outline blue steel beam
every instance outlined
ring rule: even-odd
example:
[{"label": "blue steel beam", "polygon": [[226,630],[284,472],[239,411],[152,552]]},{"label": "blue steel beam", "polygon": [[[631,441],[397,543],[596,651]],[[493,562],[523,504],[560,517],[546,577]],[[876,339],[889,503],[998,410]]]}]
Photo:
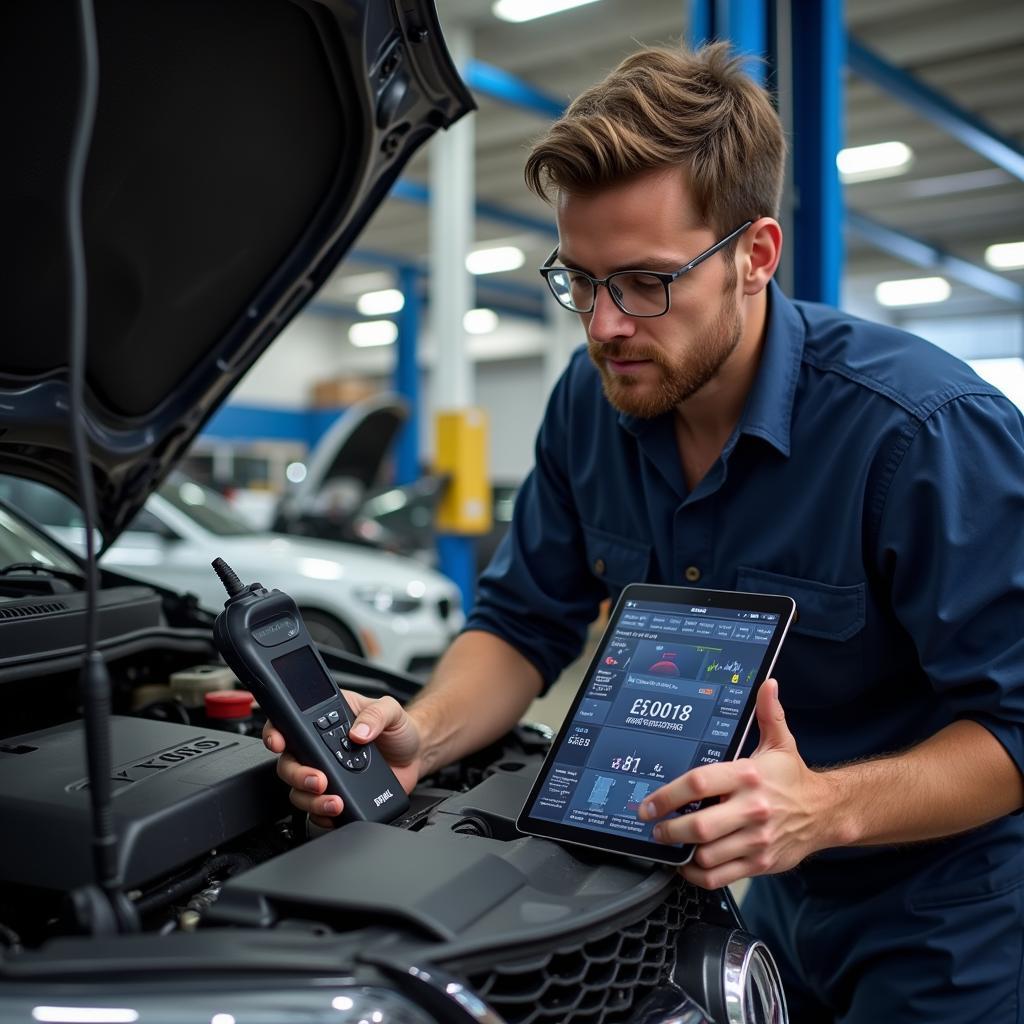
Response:
[{"label": "blue steel beam", "polygon": [[476,201],[475,212],[479,217],[557,238],[557,229],[553,221],[526,215],[491,202],[485,201]]},{"label": "blue steel beam", "polygon": [[567,106],[565,102],[499,68],[473,59],[465,69],[465,80],[472,90],[503,103],[536,113],[545,118],[556,118],[561,116]]},{"label": "blue steel beam", "polygon": [[347,259],[367,264],[383,266],[394,271],[398,274],[402,273],[405,269],[417,269],[415,263],[403,257],[371,249],[360,248],[350,251]]},{"label": "blue steel beam", "polygon": [[[481,200],[475,203],[475,215],[484,219],[492,220],[522,229],[557,237],[557,230],[552,221],[520,213],[490,202]],[[428,204],[430,200],[430,188],[422,183],[400,178],[392,188],[390,195],[394,198],[422,205]]]},{"label": "blue steel beam", "polygon": [[[546,322],[543,304],[546,300],[546,293],[537,290],[526,296],[527,285],[515,286],[523,289],[522,297],[530,299],[530,304],[519,304],[514,301],[517,296],[515,292],[505,292],[510,283],[493,282],[487,285],[478,285],[476,301],[478,305],[487,307],[499,314],[533,321]],[[316,316],[357,321],[367,319],[354,306],[330,301],[314,301],[304,308],[304,312]],[[373,319],[390,319],[397,323],[400,317],[399,313],[378,316]],[[428,305],[424,300],[420,300],[420,313]],[[512,301],[501,301],[504,293]]]},{"label": "blue steel beam", "polygon": [[847,210],[846,226],[870,244],[910,264],[939,271],[976,289],[1020,306],[1024,306],[1024,286],[966,260],[957,257],[925,241],[888,227],[856,211]]},{"label": "blue steel beam", "polygon": [[403,178],[396,181],[392,187],[390,195],[395,198],[421,204],[429,203],[429,189],[426,185]]},{"label": "blue steel beam", "polygon": [[849,68],[904,102],[917,112],[965,145],[1019,179],[1024,181],[1024,150],[1011,140],[1001,135],[985,121],[962,108],[941,93],[902,69],[893,65],[858,41],[850,38],[845,51]]}]

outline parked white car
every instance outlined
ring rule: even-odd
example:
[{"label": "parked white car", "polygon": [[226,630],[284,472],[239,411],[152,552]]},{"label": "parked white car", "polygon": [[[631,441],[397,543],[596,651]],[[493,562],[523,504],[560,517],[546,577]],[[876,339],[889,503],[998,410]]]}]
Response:
[{"label": "parked white car", "polygon": [[[257,531],[215,491],[179,474],[174,474],[147,500],[143,509],[102,556],[101,565],[144,581],[195,594],[203,607],[215,612],[224,606],[223,586],[209,565],[215,557],[223,557],[241,578],[286,591],[300,607],[310,633],[317,642],[359,654],[387,668],[425,675],[464,623],[459,590],[449,579],[417,561],[365,547]],[[37,485],[7,478],[0,485],[0,496],[33,517],[59,540],[77,551],[85,550],[79,511],[71,502]]]}]

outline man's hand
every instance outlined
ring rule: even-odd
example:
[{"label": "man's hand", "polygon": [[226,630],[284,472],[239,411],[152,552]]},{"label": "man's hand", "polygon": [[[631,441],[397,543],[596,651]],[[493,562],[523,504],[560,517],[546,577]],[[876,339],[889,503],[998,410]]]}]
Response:
[{"label": "man's hand", "polygon": [[[374,700],[346,689],[342,694],[356,716],[348,736],[356,743],[364,745],[374,741],[405,791],[411,792],[421,776],[421,737],[415,722],[393,698],[386,697]],[[309,814],[311,821],[322,827],[332,827],[334,818],[341,813],[344,804],[339,796],[325,793],[328,779],[320,770],[301,765],[286,751],[284,738],[268,720],[263,730],[263,740],[268,749],[281,755],[277,768],[278,776],[291,787],[290,800],[295,807]]]},{"label": "man's hand", "polygon": [[750,876],[787,871],[817,850],[829,844],[824,831],[831,799],[831,787],[825,775],[811,771],[801,758],[779,702],[777,681],[767,680],[758,694],[756,713],[762,739],[751,758],[698,767],[656,790],[643,802],[640,818],[651,821],[697,800],[717,796],[720,802],[693,813],[664,821],[656,827],[655,838],[661,842],[699,844],[690,863],[679,870],[688,881],[706,888],[718,888]]}]

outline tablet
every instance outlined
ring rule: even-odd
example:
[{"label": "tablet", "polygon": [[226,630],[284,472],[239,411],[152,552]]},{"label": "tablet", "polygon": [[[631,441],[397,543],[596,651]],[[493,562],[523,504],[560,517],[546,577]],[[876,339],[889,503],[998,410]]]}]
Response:
[{"label": "tablet", "polygon": [[[696,766],[733,759],[739,755],[754,715],[756,693],[772,669],[796,608],[789,597],[653,585],[633,584],[622,592],[580,687],[516,823],[524,833],[676,865],[686,863],[693,854],[693,844],[664,845],[651,839],[655,821],[641,821],[636,814],[644,796]],[[687,813],[701,806],[695,802],[676,813]]]}]

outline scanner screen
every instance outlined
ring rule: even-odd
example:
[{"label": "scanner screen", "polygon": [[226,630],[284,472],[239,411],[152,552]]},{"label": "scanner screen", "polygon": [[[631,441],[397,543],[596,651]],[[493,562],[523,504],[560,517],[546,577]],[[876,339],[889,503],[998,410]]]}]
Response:
[{"label": "scanner screen", "polygon": [[333,682],[325,673],[311,648],[307,646],[281,657],[272,660],[272,666],[301,711],[305,711],[311,707],[337,694],[337,690]]}]

